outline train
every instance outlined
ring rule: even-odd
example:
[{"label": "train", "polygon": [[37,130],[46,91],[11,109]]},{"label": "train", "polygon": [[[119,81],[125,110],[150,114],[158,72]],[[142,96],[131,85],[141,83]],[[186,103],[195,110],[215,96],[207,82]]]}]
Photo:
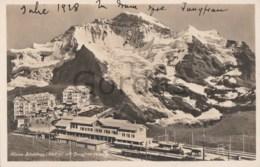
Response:
[{"label": "train", "polygon": [[162,142],[154,143],[154,146],[147,147],[142,145],[138,145],[126,143],[116,142],[112,145],[116,148],[130,149],[132,150],[145,151],[147,150],[152,151],[164,153],[170,153],[184,155],[184,152],[181,145],[178,143],[169,142],[165,141],[160,141]]}]

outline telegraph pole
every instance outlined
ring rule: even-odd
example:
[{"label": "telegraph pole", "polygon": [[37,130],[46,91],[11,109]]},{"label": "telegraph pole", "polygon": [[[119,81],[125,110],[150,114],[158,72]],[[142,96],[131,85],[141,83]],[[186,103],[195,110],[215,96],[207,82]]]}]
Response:
[{"label": "telegraph pole", "polygon": [[245,151],[244,148],[245,148],[244,145],[244,132],[243,135],[243,153]]},{"label": "telegraph pole", "polygon": [[175,130],[174,128],[174,143],[176,143],[176,139]]},{"label": "telegraph pole", "polygon": [[232,148],[232,141],[230,136],[230,152]]},{"label": "telegraph pole", "polygon": [[168,142],[169,141],[167,131],[165,127],[165,141]]},{"label": "telegraph pole", "polygon": [[71,143],[71,139],[70,142],[70,162],[72,158],[72,154]]},{"label": "telegraph pole", "polygon": [[50,148],[50,125],[48,123],[49,133],[49,150]]},{"label": "telegraph pole", "polygon": [[34,150],[35,141],[34,140],[35,136],[33,136],[33,148]]},{"label": "telegraph pole", "polygon": [[36,140],[38,137],[38,132],[37,130],[35,137],[34,135],[33,144],[33,149],[36,144]]},{"label": "telegraph pole", "polygon": [[205,160],[205,129],[203,129],[203,160]]},{"label": "telegraph pole", "polygon": [[191,145],[192,143],[192,149],[193,147],[193,130],[192,133],[192,140],[191,138],[192,142]]},{"label": "telegraph pole", "polygon": [[231,142],[232,144],[231,138],[230,136],[229,140],[230,140],[228,152],[228,160],[230,160],[231,147]]}]

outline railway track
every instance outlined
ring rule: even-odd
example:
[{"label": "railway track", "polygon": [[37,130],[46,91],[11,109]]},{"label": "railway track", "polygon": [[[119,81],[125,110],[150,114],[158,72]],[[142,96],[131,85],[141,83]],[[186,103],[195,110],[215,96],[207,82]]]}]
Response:
[{"label": "railway track", "polygon": [[[242,159],[251,160],[256,160],[256,154],[248,152],[236,151],[230,150],[232,151],[227,150],[223,150],[209,147],[205,147],[205,153],[209,153],[219,155],[228,156],[228,155],[232,158],[240,156]],[[202,150],[203,148],[200,146],[193,146],[193,147],[190,145],[184,145],[183,148],[190,149],[194,148],[198,148]]]},{"label": "railway track", "polygon": [[[151,156],[159,158],[157,159],[164,158],[165,158],[177,160],[185,160],[185,158],[189,157],[186,155],[183,155],[171,153],[162,152],[150,150],[143,151],[128,149],[117,149],[109,151],[110,153],[115,154],[120,154],[124,153],[126,155],[132,154],[133,155],[137,155],[141,157],[141,156],[145,157],[146,156]],[[195,160],[201,160],[201,158],[191,157],[188,158]]]}]

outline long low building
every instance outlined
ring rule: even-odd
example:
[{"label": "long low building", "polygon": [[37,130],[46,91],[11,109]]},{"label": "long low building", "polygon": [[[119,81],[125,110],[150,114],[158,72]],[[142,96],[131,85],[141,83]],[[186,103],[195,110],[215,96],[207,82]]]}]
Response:
[{"label": "long low building", "polygon": [[86,147],[88,149],[98,151],[106,150],[108,145],[107,146],[107,142],[105,141],[94,140],[85,138],[78,137],[66,135],[59,135],[55,137],[56,141],[63,143],[76,145],[77,146]]},{"label": "long low building", "polygon": [[56,130],[55,130],[57,134],[86,138],[94,140],[99,140],[106,141],[110,143],[118,142],[131,144],[143,146],[148,146],[152,144],[152,138],[147,138],[146,133],[148,128],[141,124],[133,124],[126,120],[121,120],[109,118],[102,118],[98,119],[97,117],[81,117],[77,116],[71,119],[63,118],[55,124]]}]

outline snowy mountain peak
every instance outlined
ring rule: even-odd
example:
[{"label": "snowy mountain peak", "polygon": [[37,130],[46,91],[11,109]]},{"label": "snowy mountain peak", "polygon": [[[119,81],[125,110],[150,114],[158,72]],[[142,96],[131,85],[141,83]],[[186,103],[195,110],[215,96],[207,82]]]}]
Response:
[{"label": "snowy mountain peak", "polygon": [[155,18],[144,13],[140,12],[138,14],[136,13],[124,12],[120,14],[114,18],[115,21],[126,22],[127,22],[131,24],[135,24],[144,23],[157,26],[164,29],[169,29],[171,28],[167,27],[161,23]]},{"label": "snowy mountain peak", "polygon": [[200,31],[194,27],[195,26],[189,25],[188,27],[184,29],[185,32],[196,33],[198,33]]},{"label": "snowy mountain peak", "polygon": [[193,36],[198,37],[196,36],[203,37],[207,37],[212,36],[210,37],[214,36],[218,37],[221,36],[217,33],[219,32],[214,29],[205,31],[203,31],[199,30],[193,26],[191,25],[189,25],[189,26],[184,29],[184,30],[180,32],[180,34],[188,36],[189,34],[189,36]]},{"label": "snowy mountain peak", "polygon": [[205,31],[198,30],[198,29],[191,25],[190,25],[184,29],[184,32],[192,34],[202,34],[202,33],[206,34],[219,35],[218,31],[214,29]]},{"label": "snowy mountain peak", "polygon": [[193,42],[193,37],[194,37],[199,40],[202,44],[221,45],[221,47],[226,45],[226,40],[223,36],[219,35],[218,31],[215,30],[215,29],[204,31],[199,30],[196,28],[190,25],[182,31],[178,33],[177,37],[179,37],[183,38],[186,42],[190,43]]},{"label": "snowy mountain peak", "polygon": [[[199,123],[209,119],[207,114],[214,115],[218,119],[220,114],[241,104],[254,106],[254,94],[246,94],[254,83],[255,72],[254,67],[254,55],[246,45],[238,48],[237,41],[228,40],[218,34],[217,30],[201,31],[191,25],[177,34],[154,18],[143,13],[134,13],[124,12],[111,19],[96,19],[92,22],[79,26],[72,26],[67,31],[44,44],[34,44],[32,48],[16,50],[12,49],[8,51],[9,72],[8,91],[20,87],[26,88],[31,86],[44,87],[59,84],[72,84],[73,78],[79,70],[93,71],[98,78],[97,81],[103,79],[120,91],[116,92],[112,95],[103,95],[99,90],[95,90],[97,94],[105,105],[112,106],[119,106],[117,117],[133,120],[139,120],[145,122],[165,117],[178,123],[178,119],[185,123],[185,117]],[[148,78],[147,83],[140,83],[134,85],[137,78]],[[122,86],[122,78],[130,78],[125,82]],[[142,86],[147,84],[147,92]],[[113,99],[120,99],[119,101]]]}]

